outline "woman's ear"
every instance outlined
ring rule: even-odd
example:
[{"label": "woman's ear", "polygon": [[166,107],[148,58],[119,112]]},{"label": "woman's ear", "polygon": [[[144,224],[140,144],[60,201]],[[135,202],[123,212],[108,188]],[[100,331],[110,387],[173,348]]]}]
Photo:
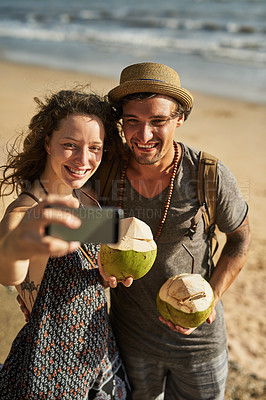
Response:
[{"label": "woman's ear", "polygon": [[176,126],[179,127],[182,125],[185,119],[185,117],[184,112],[181,117],[178,117]]},{"label": "woman's ear", "polygon": [[50,137],[46,135],[45,140],[44,146],[46,150],[48,155],[50,155]]}]

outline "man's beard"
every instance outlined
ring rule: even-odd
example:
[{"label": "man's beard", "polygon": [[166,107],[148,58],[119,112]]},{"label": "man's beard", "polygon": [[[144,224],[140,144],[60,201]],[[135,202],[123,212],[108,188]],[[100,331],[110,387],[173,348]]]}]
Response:
[{"label": "man's beard", "polygon": [[147,154],[148,155],[143,154],[142,156],[138,156],[135,152],[133,143],[132,145],[131,143],[131,151],[134,158],[137,163],[141,165],[152,165],[158,162],[162,157],[160,147],[158,152],[151,158],[151,156]]}]

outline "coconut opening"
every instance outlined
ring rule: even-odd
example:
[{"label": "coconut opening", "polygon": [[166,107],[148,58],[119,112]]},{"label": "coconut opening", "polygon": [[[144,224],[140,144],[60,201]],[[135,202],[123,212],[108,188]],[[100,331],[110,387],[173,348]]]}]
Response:
[{"label": "coconut opening", "polygon": [[119,239],[118,243],[114,244],[108,244],[108,247],[115,249],[122,250],[133,250],[137,252],[145,252],[153,250],[156,250],[157,246],[153,239],[153,235],[151,230],[149,226],[144,222],[134,217],[131,217],[120,220],[119,233]]},{"label": "coconut opening", "polygon": [[207,281],[198,274],[181,274],[167,280],[160,290],[159,295],[161,299],[171,305],[176,309],[188,313],[192,313],[206,310],[211,304],[213,299],[213,292],[211,287]]}]

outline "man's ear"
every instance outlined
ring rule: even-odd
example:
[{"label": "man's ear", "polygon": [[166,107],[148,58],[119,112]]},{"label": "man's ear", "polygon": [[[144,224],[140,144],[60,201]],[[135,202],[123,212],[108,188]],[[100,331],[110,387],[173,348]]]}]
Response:
[{"label": "man's ear", "polygon": [[178,117],[176,126],[179,127],[182,125],[185,119],[185,117],[184,112],[181,117]]},{"label": "man's ear", "polygon": [[48,155],[50,155],[50,136],[49,138],[46,134],[44,146],[46,150]]}]

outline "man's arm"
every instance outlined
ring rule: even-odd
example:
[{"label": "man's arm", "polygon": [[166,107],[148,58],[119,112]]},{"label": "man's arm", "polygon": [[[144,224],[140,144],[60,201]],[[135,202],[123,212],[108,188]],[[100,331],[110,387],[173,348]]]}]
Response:
[{"label": "man's arm", "polygon": [[[246,217],[241,225],[233,232],[226,235],[227,239],[219,259],[212,275],[210,281],[214,294],[214,307],[212,312],[207,321],[210,325],[215,320],[216,314],[215,307],[225,291],[229,288],[246,262],[251,239],[251,235],[248,221],[248,217]],[[174,326],[171,322],[165,320],[160,316],[160,321],[168,325],[169,328],[185,335],[189,335],[197,328],[183,328],[178,326]]]},{"label": "man's arm", "polygon": [[233,232],[226,235],[227,239],[216,266],[211,277],[210,282],[213,289],[214,295],[214,306],[218,303],[224,292],[228,289],[235,279],[241,270],[245,263],[247,258],[248,253],[251,240],[251,235],[249,226],[248,217],[246,217],[241,225]]}]

